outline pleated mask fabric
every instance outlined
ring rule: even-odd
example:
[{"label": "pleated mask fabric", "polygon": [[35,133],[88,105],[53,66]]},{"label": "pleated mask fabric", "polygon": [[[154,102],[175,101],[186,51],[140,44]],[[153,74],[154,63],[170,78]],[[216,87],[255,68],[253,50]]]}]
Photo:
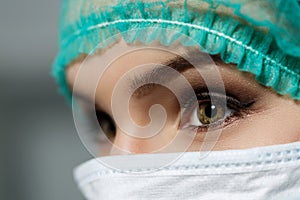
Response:
[{"label": "pleated mask fabric", "polygon": [[[74,177],[85,197],[89,200],[98,200],[103,199],[108,200],[125,199],[136,200],[165,199],[180,200],[184,199],[189,200],[199,199],[204,200],[213,200],[217,199],[228,200],[293,200],[300,199],[300,142],[283,145],[278,145],[241,150],[212,151],[206,157],[202,157],[200,152],[171,153],[159,154],[110,156],[94,159],[83,164],[74,171]],[[163,160],[176,156],[178,153],[178,159],[174,162],[162,167],[158,164]],[[113,168],[106,164],[113,163],[123,167],[118,169]]]}]

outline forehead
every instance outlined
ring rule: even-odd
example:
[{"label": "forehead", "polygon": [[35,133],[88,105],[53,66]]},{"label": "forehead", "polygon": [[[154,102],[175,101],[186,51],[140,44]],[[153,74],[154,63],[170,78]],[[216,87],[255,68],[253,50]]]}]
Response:
[{"label": "forehead", "polygon": [[[160,64],[177,56],[176,54],[157,48],[142,47],[133,49],[122,40],[121,41],[105,51],[100,53],[86,57],[84,61],[75,63],[67,68],[66,73],[68,84],[74,93],[79,93],[87,98],[92,97],[96,92],[96,99],[104,103],[103,98],[110,98],[114,87],[120,78],[128,71],[136,67],[151,63],[156,64]],[[145,66],[145,71],[148,69]],[[97,95],[99,93],[102,95]]]},{"label": "forehead", "polygon": [[[119,80],[128,72],[132,69],[137,67],[142,66],[142,72],[150,69],[145,65],[154,64],[164,64],[178,56],[178,54],[185,56],[192,55],[192,57],[199,57],[200,53],[200,50],[195,51],[195,47],[182,47],[177,51],[168,51],[162,48],[152,48],[139,46],[139,48],[133,48],[121,40],[120,42],[112,46],[104,52],[89,56],[82,62],[76,63],[68,68],[66,73],[67,79],[71,89],[73,88],[73,93],[79,94],[87,99],[100,103],[99,107],[110,107],[111,98],[114,88]],[[218,67],[218,70],[225,80],[230,81],[246,81],[245,76],[242,80],[241,72],[238,72],[233,65],[224,64],[218,57],[213,56],[213,59]],[[184,74],[191,78],[190,79],[199,80],[199,76],[196,76],[195,70],[187,70]],[[201,65],[201,61],[196,58],[193,64]],[[252,77],[249,77],[249,82],[253,83]],[[175,52],[179,52],[177,55]],[[209,76],[212,78],[215,76]],[[232,85],[231,83],[226,85]]]}]

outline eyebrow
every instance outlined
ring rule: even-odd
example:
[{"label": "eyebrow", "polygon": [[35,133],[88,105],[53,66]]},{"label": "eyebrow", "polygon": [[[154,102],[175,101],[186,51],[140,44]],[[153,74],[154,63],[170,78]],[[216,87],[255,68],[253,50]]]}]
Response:
[{"label": "eyebrow", "polygon": [[[204,54],[198,50],[189,50],[184,53],[184,57],[178,55],[171,59],[164,62],[153,69],[145,72],[143,74],[137,75],[129,79],[129,91],[135,98],[140,98],[149,94],[156,88],[160,85],[152,83],[154,79],[159,83],[163,83],[168,82],[178,77],[178,74],[167,75],[170,69],[171,68],[182,74],[184,72],[192,68],[196,68],[188,61],[192,61],[192,63],[201,63],[203,65],[207,64],[211,64],[211,60],[206,59],[204,63],[202,55],[208,55]],[[222,61],[219,55],[209,55],[211,58],[217,65],[222,62]]]}]

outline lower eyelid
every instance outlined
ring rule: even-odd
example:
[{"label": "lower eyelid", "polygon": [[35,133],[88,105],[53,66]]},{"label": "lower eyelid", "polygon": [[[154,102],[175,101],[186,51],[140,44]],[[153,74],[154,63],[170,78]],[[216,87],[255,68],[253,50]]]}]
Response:
[{"label": "lower eyelid", "polygon": [[[219,128],[224,128],[233,123],[239,120],[242,120],[248,117],[253,114],[258,113],[251,107],[253,106],[255,102],[253,101],[245,105],[245,107],[243,108],[238,108],[238,110],[236,111],[232,111],[232,114],[228,115],[225,119],[219,121],[211,124],[198,126],[194,126],[194,127],[198,127],[197,130],[197,132],[208,132],[206,131],[210,128],[214,129]],[[230,106],[226,106],[228,107],[225,112],[229,113],[228,109],[234,110],[234,108],[230,108]],[[232,105],[231,107],[233,107]],[[237,109],[236,107],[235,109]]]},{"label": "lower eyelid", "polygon": [[234,114],[231,115],[225,118],[225,120],[221,120],[220,122],[217,122],[214,124],[207,125],[203,126],[199,126],[197,130],[199,132],[207,132],[209,128],[213,129],[214,131],[214,129],[225,128],[228,126],[233,125],[233,123],[239,120],[243,119],[244,117],[241,118],[239,115],[239,117]]},{"label": "lower eyelid", "polygon": [[223,126],[224,128],[230,125],[233,125],[233,123],[239,121],[243,120],[247,120],[247,118],[253,116],[251,115],[256,114],[256,112],[250,109],[243,109],[245,110],[241,110],[238,112],[234,112],[231,116],[227,117],[224,121],[224,125]]}]

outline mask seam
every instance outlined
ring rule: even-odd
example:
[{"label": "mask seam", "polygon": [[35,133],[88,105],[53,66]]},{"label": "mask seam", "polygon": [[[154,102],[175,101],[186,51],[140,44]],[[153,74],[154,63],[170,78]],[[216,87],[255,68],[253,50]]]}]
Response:
[{"label": "mask seam", "polygon": [[[150,169],[143,169],[145,170],[135,171],[118,171],[114,170],[110,171],[96,171],[92,173],[91,173],[83,178],[81,178],[81,181],[78,181],[78,185],[81,186],[85,185],[96,180],[102,176],[105,175],[112,175],[119,174],[122,176],[126,176],[125,172],[126,173],[143,172],[148,173],[146,172],[150,171],[154,173],[157,172]],[[174,171],[179,170],[187,172],[187,171],[194,170],[207,170],[208,166],[207,168],[200,168],[199,166],[195,165],[180,165],[182,166],[177,166],[173,168],[164,168],[161,170],[170,171]],[[231,173],[229,172],[228,174],[242,174],[249,173],[249,171],[240,171],[238,172]],[[217,167],[213,169],[209,169],[210,170],[223,170],[227,168]],[[255,172],[265,171],[269,171],[273,169],[266,169],[264,170],[256,170]],[[296,163],[300,161],[300,156],[296,159]],[[228,168],[228,170],[233,170],[237,168],[235,168]],[[222,173],[225,171],[218,171],[221,172],[216,174],[224,174]],[[278,167],[274,169],[280,169],[284,167],[282,167]],[[245,166],[239,165],[240,169]],[[215,174],[204,174],[207,175],[217,175]],[[273,163],[272,164],[276,165],[279,163]],[[249,167],[257,167],[255,166],[246,166]],[[299,163],[297,163],[298,167]],[[294,165],[291,167],[295,167]],[[228,173],[224,173],[225,174],[227,174]],[[140,174],[135,174],[138,175]],[[167,175],[169,174],[164,174]],[[177,174],[172,174],[175,175]]]},{"label": "mask seam", "polygon": [[[227,169],[225,168],[231,169],[245,167],[255,167],[264,166],[281,165],[279,164],[298,162],[300,161],[300,149],[296,149],[292,150],[289,150],[282,152],[267,153],[265,158],[263,160],[254,162],[255,163],[251,163],[251,161],[246,162],[232,163],[234,162],[226,163],[204,164],[199,164],[187,165],[183,164],[175,166],[173,166],[163,167],[162,170],[176,170],[180,169],[184,170],[199,169],[207,169],[211,168],[216,169]],[[109,170],[111,171],[106,170],[101,172],[101,174],[107,174],[124,173],[145,172],[153,171],[158,169],[154,168],[146,168],[148,169],[144,169],[122,170]],[[274,154],[278,157],[284,153],[284,152],[290,157],[280,158],[271,158]],[[293,154],[293,151],[295,155],[290,155]],[[268,159],[272,159],[273,160],[268,160]],[[280,166],[277,167],[280,168]]]}]

